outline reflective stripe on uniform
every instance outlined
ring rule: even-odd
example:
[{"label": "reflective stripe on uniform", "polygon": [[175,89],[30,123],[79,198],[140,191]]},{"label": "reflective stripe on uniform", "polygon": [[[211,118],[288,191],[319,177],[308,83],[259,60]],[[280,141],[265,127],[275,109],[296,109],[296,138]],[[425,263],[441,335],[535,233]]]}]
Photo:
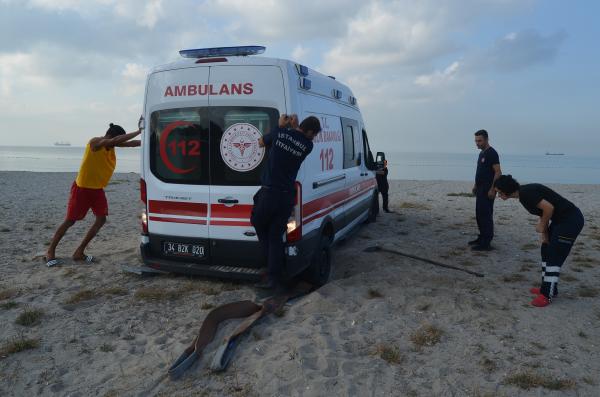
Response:
[{"label": "reflective stripe on uniform", "polygon": [[557,276],[544,276],[543,280],[544,282],[553,283],[557,283],[559,279],[559,277]]}]

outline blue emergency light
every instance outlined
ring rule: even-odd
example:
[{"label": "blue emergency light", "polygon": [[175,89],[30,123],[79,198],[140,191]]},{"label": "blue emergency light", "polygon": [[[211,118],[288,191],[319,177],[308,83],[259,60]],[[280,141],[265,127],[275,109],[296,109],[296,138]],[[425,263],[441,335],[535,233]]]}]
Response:
[{"label": "blue emergency light", "polygon": [[264,53],[266,47],[262,46],[237,46],[233,47],[220,47],[212,48],[192,49],[188,49],[179,51],[180,55],[185,58],[208,58],[213,57],[236,56],[242,56],[255,55]]}]

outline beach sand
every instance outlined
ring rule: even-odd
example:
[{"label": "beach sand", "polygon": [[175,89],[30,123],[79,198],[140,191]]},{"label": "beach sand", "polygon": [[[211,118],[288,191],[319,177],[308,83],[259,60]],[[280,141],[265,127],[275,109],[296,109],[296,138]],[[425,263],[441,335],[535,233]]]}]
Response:
[{"label": "beach sand", "polygon": [[[586,226],[563,269],[558,297],[548,308],[532,308],[529,289],[540,281],[539,242],[534,229],[536,220],[514,200],[496,202],[494,252],[473,254],[465,243],[476,235],[473,198],[447,195],[470,191],[470,182],[392,181],[390,194],[392,214],[381,214],[376,223],[364,226],[334,249],[335,271],[331,283],[287,306],[281,317],[272,316],[259,323],[244,337],[227,372],[216,374],[208,370],[217,342],[207,346],[206,355],[177,382],[166,378],[167,369],[193,338],[210,307],[233,301],[258,298],[251,285],[169,275],[144,278],[121,271],[120,264],[139,265],[139,195],[137,174],[116,174],[106,190],[110,208],[109,221],[86,251],[100,259],[98,264],[77,264],[68,259],[92,221],[91,216],[71,229],[56,252],[65,262],[51,269],[33,257],[44,250],[64,215],[73,173],[0,172],[0,350],[0,395],[139,396],[155,395],[187,396],[600,396],[600,185],[556,185],[552,187],[578,205],[586,216]],[[374,243],[486,274],[484,279],[388,253],[362,251]],[[231,331],[239,321],[231,320],[223,328]]]}]

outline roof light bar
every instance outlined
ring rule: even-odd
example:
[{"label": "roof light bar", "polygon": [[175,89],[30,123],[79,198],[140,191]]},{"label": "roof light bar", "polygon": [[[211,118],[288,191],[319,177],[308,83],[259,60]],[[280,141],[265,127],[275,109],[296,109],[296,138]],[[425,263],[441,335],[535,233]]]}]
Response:
[{"label": "roof light bar", "polygon": [[309,70],[307,66],[296,64],[296,68],[299,75],[304,76],[308,76],[309,72]]},{"label": "roof light bar", "polygon": [[351,105],[356,105],[357,101],[355,97],[351,96],[349,96],[348,100]]},{"label": "roof light bar", "polygon": [[337,89],[332,89],[332,96],[337,99],[341,99],[342,97],[342,91]]},{"label": "roof light bar", "polygon": [[236,46],[234,47],[217,47],[213,48],[191,49],[187,49],[179,51],[180,55],[185,58],[206,58],[213,57],[236,56],[244,56],[262,54],[267,48],[263,46]]}]

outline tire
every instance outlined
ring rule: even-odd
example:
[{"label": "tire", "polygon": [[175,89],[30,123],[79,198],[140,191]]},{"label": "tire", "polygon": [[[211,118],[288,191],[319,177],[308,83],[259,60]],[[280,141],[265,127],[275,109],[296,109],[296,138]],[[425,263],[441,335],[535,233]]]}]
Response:
[{"label": "tire", "polygon": [[379,213],[379,193],[375,192],[372,199],[371,205],[369,209],[368,216],[366,223],[372,223],[376,222],[377,216]]},{"label": "tire", "polygon": [[332,271],[332,252],[330,238],[326,235],[322,235],[318,245],[318,248],[313,255],[309,266],[303,273],[303,279],[317,287],[320,287],[326,284],[330,279]]}]

